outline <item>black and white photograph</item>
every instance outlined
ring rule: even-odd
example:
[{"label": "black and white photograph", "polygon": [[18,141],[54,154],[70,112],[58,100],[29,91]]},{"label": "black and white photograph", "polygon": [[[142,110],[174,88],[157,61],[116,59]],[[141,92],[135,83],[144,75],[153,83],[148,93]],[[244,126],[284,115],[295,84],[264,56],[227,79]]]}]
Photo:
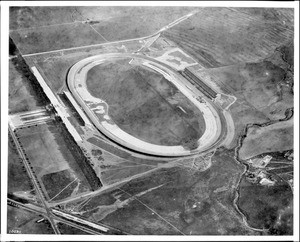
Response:
[{"label": "black and white photograph", "polygon": [[3,241],[79,240],[151,240],[153,236],[161,240],[280,240],[299,241],[299,105],[299,2],[206,2],[116,2],[112,1],[76,2],[9,1],[1,3],[1,234]]}]

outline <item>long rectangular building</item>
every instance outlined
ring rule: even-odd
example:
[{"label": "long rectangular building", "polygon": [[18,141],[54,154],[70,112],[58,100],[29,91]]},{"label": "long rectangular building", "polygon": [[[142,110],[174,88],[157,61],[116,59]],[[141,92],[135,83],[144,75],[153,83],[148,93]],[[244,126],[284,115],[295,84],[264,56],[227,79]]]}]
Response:
[{"label": "long rectangular building", "polygon": [[66,127],[70,133],[73,137],[76,142],[82,141],[82,138],[70,122],[68,118],[68,114],[65,111],[56,97],[39,72],[35,66],[34,65],[31,69],[36,78],[43,89],[43,90],[51,102],[58,115],[60,116]]},{"label": "long rectangular building", "polygon": [[216,98],[217,94],[214,90],[205,83],[197,76],[190,70],[187,68],[185,68],[184,71],[180,72],[180,74],[186,78],[188,80],[199,90],[209,98],[212,99]]},{"label": "long rectangular building", "polygon": [[80,116],[81,117],[85,124],[86,125],[92,126],[91,122],[90,121],[87,117],[83,110],[81,108],[78,104],[73,97],[70,92],[66,91],[64,91],[64,93],[77,112]]}]

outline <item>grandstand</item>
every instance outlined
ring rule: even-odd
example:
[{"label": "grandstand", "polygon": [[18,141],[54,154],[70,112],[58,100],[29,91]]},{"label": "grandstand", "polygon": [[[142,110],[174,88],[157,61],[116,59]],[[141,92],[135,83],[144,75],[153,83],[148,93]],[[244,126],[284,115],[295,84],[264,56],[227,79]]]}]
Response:
[{"label": "grandstand", "polygon": [[184,71],[180,71],[179,73],[183,76],[199,90],[209,98],[213,100],[214,99],[216,98],[217,94],[214,90],[210,87],[190,70],[187,68],[185,68]]}]

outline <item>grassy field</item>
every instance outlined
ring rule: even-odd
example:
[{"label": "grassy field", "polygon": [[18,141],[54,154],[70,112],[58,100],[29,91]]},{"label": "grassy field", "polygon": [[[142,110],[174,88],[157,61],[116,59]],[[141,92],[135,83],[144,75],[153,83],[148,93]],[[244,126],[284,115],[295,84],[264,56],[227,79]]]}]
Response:
[{"label": "grassy field", "polygon": [[41,106],[45,105],[45,101],[41,100],[41,99],[37,94],[33,84],[29,78],[27,73],[24,69],[24,62],[19,58],[15,58],[9,61],[9,112],[10,114],[19,112],[32,110],[36,109]]},{"label": "grassy field", "polygon": [[224,149],[218,149],[212,159],[212,166],[208,170],[201,172],[185,166],[179,166],[171,168],[157,170],[145,176],[138,178],[91,199],[86,199],[72,203],[67,204],[66,209],[76,208],[78,212],[82,212],[82,216],[92,221],[98,221],[132,234],[160,234],[164,235],[171,234],[204,235],[239,235],[244,234],[253,235],[258,233],[248,230],[243,224],[242,219],[235,209],[233,203],[235,195],[235,188],[243,170],[243,166],[238,164],[232,157],[235,152]]},{"label": "grassy field", "polygon": [[[113,220],[115,220],[114,226],[132,234],[137,235],[181,235],[181,233],[176,229],[169,224],[163,219],[158,216],[148,209],[142,204],[136,200],[133,200],[129,205],[114,212],[112,217],[109,215],[103,222],[108,224],[113,225]],[[122,221],[126,221],[126,223],[122,223]]]},{"label": "grassy field", "polygon": [[246,14],[250,14],[252,15],[260,21],[274,21],[276,22],[282,20],[286,22],[286,27],[290,29],[294,29],[289,26],[289,24],[294,24],[294,17],[293,19],[294,13],[293,9],[285,8],[277,8],[276,11],[270,11],[269,9],[265,8],[240,8],[239,10],[244,13]]},{"label": "grassy field", "polygon": [[275,120],[284,117],[285,110],[288,108],[293,107],[293,95],[288,88],[284,87],[284,77],[287,71],[269,61],[264,61],[260,62],[243,64],[200,71],[200,73],[204,73],[210,76],[222,87],[222,86],[228,90],[239,99],[253,108],[260,112],[268,118]]},{"label": "grassy field", "polygon": [[280,122],[264,127],[253,127],[248,130],[247,137],[244,139],[243,144],[240,150],[239,155],[240,158],[245,160],[260,154],[262,153],[279,151],[283,151],[293,149],[293,119],[289,120]]},{"label": "grassy field", "polygon": [[[82,6],[70,7],[72,6],[54,7],[37,7],[10,7],[10,29],[36,28],[44,26],[71,23],[79,21],[88,20],[86,19],[92,20],[91,24],[96,24],[101,21],[110,22],[122,22],[118,19],[127,17],[136,18],[147,20],[155,14],[157,18],[153,25],[163,24],[163,21],[171,22],[193,10],[188,7],[158,7],[124,6]],[[144,24],[148,27],[149,23],[146,20]]]},{"label": "grassy field", "polygon": [[[279,17],[271,21],[265,17],[263,12],[260,12],[260,8],[255,14],[248,12],[247,14],[238,8],[200,8],[197,14],[164,32],[163,35],[174,42],[180,47],[192,56],[203,66],[209,68],[214,67],[218,67],[246,61],[251,62],[264,58],[274,51],[277,47],[293,38],[293,9],[269,9],[265,11],[269,14],[277,15]],[[287,11],[286,17],[279,16],[280,11]],[[287,20],[284,25],[283,20]]]},{"label": "grassy field", "polygon": [[22,54],[29,54],[41,52],[46,52],[46,51],[63,49],[81,46],[97,44],[103,43],[106,41],[98,33],[87,24],[81,23],[74,23],[70,25],[61,25],[49,26],[45,28],[23,29],[10,32],[10,37],[12,38]]},{"label": "grassy field", "polygon": [[[294,96],[291,87],[293,84],[293,76],[286,58],[291,58],[290,54],[292,46],[287,44],[288,52],[286,49],[284,58],[278,50],[274,52],[266,59],[261,61],[244,63],[216,68],[199,70],[198,74],[205,79],[211,80],[220,88],[221,92],[233,95],[238,99],[230,108],[230,110],[235,126],[236,135],[239,135],[243,130],[246,124],[257,123],[264,123],[270,120],[276,120],[284,118],[286,110],[294,106]],[[232,148],[236,143],[236,139],[232,143]]]},{"label": "grassy field", "polygon": [[135,164],[132,166],[121,166],[123,165],[112,167],[111,169],[103,170],[101,173],[101,179],[107,184],[112,184],[119,181],[129,178],[135,175],[149,171],[156,168],[150,165],[139,165]]},{"label": "grassy field", "polygon": [[58,223],[58,228],[61,233],[61,234],[68,235],[86,235],[89,234],[85,232],[76,228],[75,228],[63,223]]},{"label": "grassy field", "polygon": [[[244,176],[241,181],[239,189],[239,198],[237,204],[246,216],[249,224],[256,228],[264,228],[268,229],[268,234],[275,235],[293,235],[293,193],[292,189],[293,185],[293,157],[292,159],[293,150],[286,150],[279,152],[272,152],[264,153],[254,157],[253,159],[257,158],[261,159],[267,155],[273,157],[264,170],[265,174],[274,181],[277,183],[273,186],[263,186],[257,183],[252,183]],[[254,169],[250,164],[250,170]]]},{"label": "grassy field", "polygon": [[[20,51],[24,54],[35,53],[45,51],[89,45],[115,41],[137,38],[147,36],[153,34],[164,26],[189,13],[193,9],[186,7],[92,7],[79,7],[12,7],[10,10],[10,35],[14,40]],[[84,23],[85,20],[89,20],[89,23]]]},{"label": "grassy field", "polygon": [[[292,224],[292,212],[291,205],[292,207],[293,194],[288,184],[281,179],[277,178],[277,185],[270,187],[266,186],[262,186],[258,184],[254,184],[247,182],[245,178],[243,178],[239,190],[240,196],[238,201],[238,205],[247,218],[249,225],[258,228],[263,229],[261,228],[271,229],[270,233],[279,233],[282,235],[292,235],[293,228]],[[279,215],[283,217],[280,219]],[[278,221],[283,224],[277,223]]]},{"label": "grassy field", "polygon": [[54,92],[61,90],[66,87],[66,79],[69,68],[76,63],[81,60],[88,57],[105,53],[130,52],[136,51],[141,48],[141,44],[137,41],[132,41],[123,43],[106,46],[90,47],[74,50],[64,51],[60,51],[56,53],[51,53],[35,56],[26,57],[27,61],[35,65],[43,76],[45,80],[50,87]]},{"label": "grassy field", "polygon": [[[181,145],[190,138],[197,140],[201,137],[205,129],[205,124],[201,113],[184,95],[180,93],[176,87],[159,74],[149,69],[131,65],[128,63],[130,59],[125,59],[107,63],[93,67],[87,74],[87,80],[86,82],[88,90],[92,95],[106,101],[109,106],[109,114],[113,121],[124,131],[140,139],[154,144],[167,145]],[[181,111],[180,107],[186,111]]]},{"label": "grassy field", "polygon": [[19,155],[17,150],[11,137],[9,135],[8,142],[8,193],[10,194],[14,194],[14,193],[23,191],[24,192],[32,191],[34,194],[33,188],[34,188],[28,176],[22,160]]},{"label": "grassy field", "polygon": [[54,234],[54,232],[48,220],[45,220],[39,223],[35,223],[40,219],[42,219],[42,216],[39,216],[33,213],[17,208],[9,206],[8,207],[8,214],[7,229],[7,233],[10,234],[14,233],[14,229],[18,231],[22,234]]},{"label": "grassy field", "polygon": [[[108,159],[112,160],[112,163],[115,163],[125,162],[128,164],[135,163],[141,165],[154,165],[163,164],[167,162],[166,160],[152,159],[148,157],[145,157],[135,156],[131,153],[121,148],[106,141],[107,142],[104,141],[100,138],[96,137],[92,137],[87,140],[89,142],[95,146],[95,147],[103,149],[103,150],[108,152],[114,156],[107,158]],[[117,161],[115,162],[114,161],[117,156]]]},{"label": "grassy field", "polygon": [[[47,56],[46,56],[37,63],[36,65],[42,75],[45,76],[45,80],[53,92],[56,92],[61,89],[65,87],[66,89],[66,81],[67,75],[69,68],[78,61],[88,56],[88,54],[86,53],[79,53],[76,55],[74,55],[58,57],[51,58],[51,54],[48,60],[45,60],[49,57]],[[35,60],[35,58],[29,58],[30,61]]]},{"label": "grassy field", "polygon": [[123,8],[118,8],[118,13],[115,17],[111,17],[93,24],[93,27],[105,37],[109,42],[113,41],[144,37],[155,33],[163,27],[192,11],[193,9],[186,7],[127,7]]},{"label": "grassy field", "polygon": [[[203,172],[199,172],[186,168],[178,167],[157,171],[148,176],[134,180],[123,186],[120,189],[130,195],[137,197],[140,202],[147,207],[140,208],[144,210],[150,209],[161,216],[167,224],[171,224],[181,231],[181,233],[194,235],[199,234],[205,235],[212,234],[244,234],[251,233],[243,227],[241,220],[233,207],[234,190],[231,188],[236,182],[241,171],[241,167],[239,167],[231,157],[231,153],[225,150],[219,150],[214,157],[214,163],[210,170]],[[121,229],[130,224],[132,228],[139,228],[139,233],[152,234],[151,229],[144,231],[155,215],[144,217],[144,221],[138,223],[133,219],[127,215],[133,213],[133,217],[141,211],[136,211],[136,203],[130,203],[125,207],[114,212],[105,217],[102,222],[113,225],[113,221],[119,221],[117,218],[121,219],[126,222],[124,226],[122,222],[114,225]],[[163,227],[162,235],[169,232]],[[127,199],[120,196],[119,199]],[[126,230],[130,232],[133,230]]]},{"label": "grassy field", "polygon": [[76,7],[10,7],[10,30],[22,29],[27,28],[36,28],[44,26],[52,25],[56,24],[71,23],[75,21],[79,21],[83,20],[79,13],[76,11]]},{"label": "grassy field", "polygon": [[[47,192],[48,196],[54,200],[60,200],[67,197],[71,196],[75,188],[79,186],[78,182],[77,184],[76,182],[78,178],[73,174],[71,173],[69,169],[68,169],[57,172],[50,173],[43,175],[41,179]],[[59,184],[56,186],[52,185],[54,184]],[[66,189],[62,192],[61,192],[63,187],[63,189]]]},{"label": "grassy field", "polygon": [[78,157],[74,157],[73,150],[62,135],[58,124],[52,123],[26,128],[22,128],[17,131],[17,135],[24,151],[38,179],[44,187],[48,200],[54,197],[72,181],[77,179],[70,188],[65,190],[58,196],[54,200],[65,198],[70,196],[70,193],[74,191],[75,195],[90,190],[90,187],[82,171],[79,167],[77,162]]},{"label": "grassy field", "polygon": [[115,145],[100,138],[96,137],[92,137],[87,140],[94,148],[92,152],[92,156],[94,157],[93,168],[98,175],[101,179],[101,182],[105,185],[107,185],[127,179],[134,175],[146,172],[156,168],[161,165],[171,162],[176,159],[158,159],[147,157],[136,156],[129,152]]}]

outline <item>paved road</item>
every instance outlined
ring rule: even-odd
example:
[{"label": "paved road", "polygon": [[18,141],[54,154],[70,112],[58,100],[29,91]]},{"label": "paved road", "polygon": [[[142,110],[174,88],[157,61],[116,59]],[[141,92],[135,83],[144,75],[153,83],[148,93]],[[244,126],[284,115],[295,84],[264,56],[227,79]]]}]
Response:
[{"label": "paved road", "polygon": [[48,218],[48,216],[47,212],[44,207],[41,207],[30,203],[26,204],[26,205],[22,203],[9,198],[7,198],[7,204],[17,208],[22,208],[31,212],[33,212],[44,216]]},{"label": "paved road", "polygon": [[[37,212],[47,217],[53,229],[56,234],[60,234],[60,233],[54,220],[60,221],[65,223],[72,224],[73,227],[77,227],[81,229],[86,227],[78,227],[81,225],[76,225],[76,223],[81,223],[82,225],[89,226],[90,229],[87,228],[90,232],[93,231],[93,234],[102,234],[96,227],[102,227],[107,230],[102,232],[103,233],[109,231],[114,228],[107,227],[104,225],[99,225],[83,219],[79,219],[75,216],[64,212],[60,212],[63,216],[68,217],[69,220],[58,216],[53,213],[55,211],[59,211],[49,208],[47,201],[44,199],[43,192],[40,187],[36,178],[32,171],[23,151],[15,135],[10,126],[9,127],[9,131],[16,145],[18,151],[22,159],[26,169],[40,199],[43,204],[43,208],[37,206],[32,204],[26,206],[26,205],[13,200],[8,198],[8,201],[12,202],[29,210],[33,212]],[[73,219],[74,223],[71,223]],[[94,226],[94,230],[92,230],[93,228]]]},{"label": "paved road", "polygon": [[19,154],[22,159],[23,163],[32,182],[34,186],[38,196],[41,201],[42,202],[47,213],[47,215],[55,233],[58,234],[60,234],[60,232],[57,227],[55,223],[51,217],[51,212],[48,207],[43,195],[43,192],[40,187],[36,178],[31,169],[30,165],[27,160],[23,151],[15,134],[9,124],[9,131],[13,139]]},{"label": "paved road", "polygon": [[[9,198],[7,200],[9,205],[16,207],[21,208],[28,211],[41,215],[47,219],[49,220],[49,216],[47,212],[44,207],[41,207],[33,204],[27,203],[29,204],[24,204]],[[101,235],[104,233],[100,233],[98,230],[87,228],[78,224],[63,218],[56,216],[53,214],[51,215],[54,220],[64,223],[70,226],[86,232],[90,234],[97,234]]]}]

